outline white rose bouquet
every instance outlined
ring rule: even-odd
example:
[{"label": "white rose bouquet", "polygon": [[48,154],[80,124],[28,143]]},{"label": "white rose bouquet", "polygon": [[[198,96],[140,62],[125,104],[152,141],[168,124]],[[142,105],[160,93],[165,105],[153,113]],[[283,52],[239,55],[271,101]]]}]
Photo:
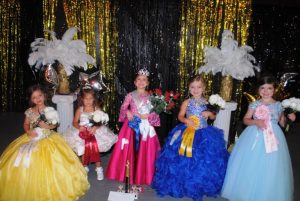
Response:
[{"label": "white rose bouquet", "polygon": [[217,94],[214,94],[210,96],[208,102],[209,104],[207,105],[207,109],[212,112],[217,113],[218,113],[220,109],[224,109],[225,107],[225,103],[226,103],[224,99]]},{"label": "white rose bouquet", "polygon": [[96,110],[96,111],[89,115],[82,113],[80,117],[80,125],[83,126],[92,127],[93,125],[106,124],[108,123],[109,119],[109,118],[108,114],[102,111],[98,110]]},{"label": "white rose bouquet", "polygon": [[[300,99],[298,98],[293,97],[288,99],[283,100],[281,104],[284,109],[284,113],[287,117],[288,114],[295,113],[300,111]],[[285,132],[288,132],[289,130],[289,128],[292,122],[288,117],[287,120],[287,124],[286,122]]]},{"label": "white rose bouquet", "polygon": [[40,114],[40,120],[45,122],[46,123],[50,125],[57,125],[59,122],[59,117],[57,111],[52,107],[46,107],[43,112],[43,113]]}]

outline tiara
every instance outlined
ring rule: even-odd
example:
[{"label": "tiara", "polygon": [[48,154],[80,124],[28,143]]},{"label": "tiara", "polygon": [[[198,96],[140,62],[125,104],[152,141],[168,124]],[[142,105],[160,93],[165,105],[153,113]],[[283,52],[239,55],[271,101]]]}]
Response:
[{"label": "tiara", "polygon": [[144,68],[142,69],[140,69],[137,74],[139,75],[143,75],[148,77],[150,74],[148,70]]}]

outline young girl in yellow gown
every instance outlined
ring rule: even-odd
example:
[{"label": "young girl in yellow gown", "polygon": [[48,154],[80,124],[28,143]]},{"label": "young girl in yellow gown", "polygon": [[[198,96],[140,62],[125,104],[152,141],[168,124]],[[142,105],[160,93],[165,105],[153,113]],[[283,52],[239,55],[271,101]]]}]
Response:
[{"label": "young girl in yellow gown", "polygon": [[25,111],[24,129],[25,133],[12,142],[4,151],[0,158],[0,200],[3,201],[63,201],[76,200],[86,192],[89,188],[86,172],[80,161],[68,145],[66,144],[61,136],[53,130],[56,126],[48,124],[41,120],[40,115],[46,107],[46,96],[42,88],[38,85],[34,85],[28,89],[30,100],[29,102],[30,108]]}]

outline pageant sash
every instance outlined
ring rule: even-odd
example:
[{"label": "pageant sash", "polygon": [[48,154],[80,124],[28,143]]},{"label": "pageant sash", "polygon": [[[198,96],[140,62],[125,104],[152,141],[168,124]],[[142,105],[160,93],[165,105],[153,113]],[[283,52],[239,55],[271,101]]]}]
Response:
[{"label": "pageant sash", "polygon": [[278,141],[274,133],[272,126],[270,117],[271,115],[269,108],[265,105],[261,105],[257,107],[254,114],[258,119],[264,120],[266,127],[267,128],[263,129],[264,136],[264,140],[266,153],[271,153],[278,150]]},{"label": "pageant sash", "polygon": [[97,142],[95,137],[86,127],[85,130],[79,132],[79,135],[81,139],[85,140],[85,149],[83,157],[83,163],[84,165],[88,165],[91,162],[100,162],[100,156]]},{"label": "pageant sash", "polygon": [[28,168],[30,166],[32,151],[33,153],[34,148],[36,148],[38,144],[38,141],[47,137],[51,134],[51,131],[48,129],[43,129],[39,127],[38,127],[34,129],[36,131],[37,135],[37,136],[33,138],[27,143],[21,146],[19,150],[16,158],[14,162],[14,166],[18,168],[21,163],[22,157],[23,159],[23,163],[24,167]]},{"label": "pageant sash", "polygon": [[196,129],[200,127],[200,121],[198,117],[193,115],[194,116],[190,116],[188,119],[192,120],[195,124],[196,128],[192,127],[188,127],[184,130],[181,144],[179,150],[179,154],[183,156],[186,154],[187,157],[192,157],[192,151],[194,138]]}]

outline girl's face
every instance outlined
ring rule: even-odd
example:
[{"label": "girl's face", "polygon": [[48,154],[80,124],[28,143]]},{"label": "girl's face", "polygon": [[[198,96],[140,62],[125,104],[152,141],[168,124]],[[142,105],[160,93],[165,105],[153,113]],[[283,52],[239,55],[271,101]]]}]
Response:
[{"label": "girl's face", "polygon": [[86,93],[83,98],[82,100],[83,102],[83,106],[86,107],[92,107],[94,106],[94,102],[95,100],[93,95],[89,93]]},{"label": "girl's face", "polygon": [[265,85],[261,85],[259,88],[259,94],[262,98],[263,99],[269,99],[273,97],[274,91],[274,85],[272,84],[263,84]]},{"label": "girl's face", "polygon": [[138,90],[139,89],[146,89],[146,88],[149,84],[148,77],[144,75],[138,75],[135,80],[134,83]]},{"label": "girl's face", "polygon": [[190,83],[189,87],[189,91],[191,95],[195,98],[199,98],[201,97],[203,92],[204,92],[205,88],[204,84],[200,81],[192,81],[194,82]]},{"label": "girl's face", "polygon": [[37,90],[33,92],[31,96],[31,99],[32,103],[33,103],[37,106],[43,106],[45,103],[45,96],[43,92],[39,90]]}]

